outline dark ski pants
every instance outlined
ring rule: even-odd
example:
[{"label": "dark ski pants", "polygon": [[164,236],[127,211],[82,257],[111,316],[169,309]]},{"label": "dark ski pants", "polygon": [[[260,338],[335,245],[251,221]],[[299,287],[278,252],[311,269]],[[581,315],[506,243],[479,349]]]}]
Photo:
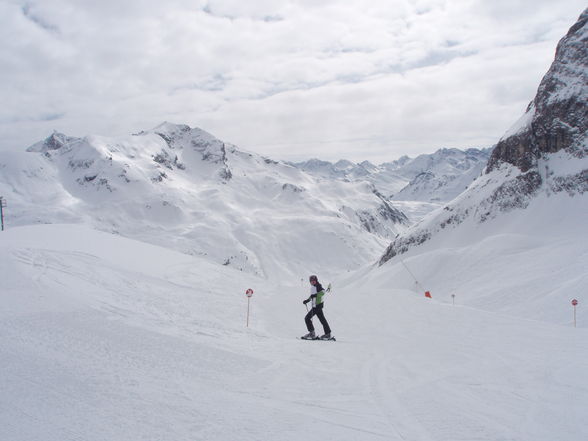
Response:
[{"label": "dark ski pants", "polygon": [[314,331],[314,327],[312,322],[312,318],[315,314],[318,317],[323,327],[325,334],[331,333],[331,330],[323,312],[323,308],[324,304],[322,303],[312,308],[305,317],[305,320],[308,331],[310,332]]}]

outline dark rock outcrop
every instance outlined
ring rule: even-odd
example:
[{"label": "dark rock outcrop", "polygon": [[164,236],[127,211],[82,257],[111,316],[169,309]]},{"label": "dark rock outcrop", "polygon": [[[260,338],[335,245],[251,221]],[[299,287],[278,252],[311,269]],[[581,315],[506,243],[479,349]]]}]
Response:
[{"label": "dark rock outcrop", "polygon": [[517,166],[524,172],[530,170],[544,154],[565,150],[577,156],[583,157],[587,154],[585,140],[588,127],[588,11],[587,8],[558,45],[554,61],[541,82],[534,100],[529,105],[521,126],[501,139],[496,146],[488,163],[487,172],[491,171],[504,162]]}]

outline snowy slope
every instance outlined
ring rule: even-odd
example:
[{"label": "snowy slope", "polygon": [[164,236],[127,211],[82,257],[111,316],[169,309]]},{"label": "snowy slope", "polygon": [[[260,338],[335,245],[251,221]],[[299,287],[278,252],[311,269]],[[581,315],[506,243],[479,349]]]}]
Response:
[{"label": "snowy slope", "polygon": [[[468,217],[466,212],[471,206],[471,194],[463,195],[462,205],[450,205],[430,217],[419,226],[417,235],[399,238],[395,249],[398,253],[381,267],[383,278],[381,283],[397,288],[412,288],[421,295],[424,290],[430,290],[436,298],[450,303],[454,293],[460,303],[482,309],[535,320],[542,320],[568,325],[572,319],[570,301],[574,297],[588,301],[585,294],[588,283],[588,237],[584,220],[588,218],[588,199],[585,195],[573,197],[562,194],[541,195],[531,200],[524,211],[509,211],[485,222],[479,222],[480,216],[484,216],[482,190],[477,195],[482,201],[478,212]],[[451,223],[463,216],[467,216],[456,228]],[[423,241],[418,247],[411,244],[410,240]],[[409,270],[421,284],[415,287],[415,281]]]},{"label": "snowy slope", "polygon": [[[21,153],[3,153],[0,157],[0,192],[9,203],[6,221],[10,226],[40,223],[78,223],[167,247],[189,254],[206,256],[213,261],[267,277],[298,277],[302,273],[322,271],[349,271],[375,259],[390,238],[394,237],[408,222],[405,216],[369,183],[319,180],[291,166],[239,150],[201,130],[183,125],[165,123],[152,130],[121,138],[93,136],[74,138],[56,133]],[[275,263],[288,261],[290,266],[286,268]]]},{"label": "snowy slope", "polygon": [[[580,441],[588,436],[583,420],[588,408],[588,348],[587,329],[512,318],[461,306],[453,307],[389,285],[384,269],[344,282],[332,279],[336,291],[327,297],[326,313],[338,342],[304,342],[293,338],[303,332],[304,298],[309,287],[268,284],[266,280],[192,256],[72,225],[40,225],[13,228],[2,233],[0,244],[0,277],[4,281],[0,309],[0,386],[0,439],[13,441],[124,440],[224,441],[229,440],[421,440],[550,441],[557,439]],[[251,302],[251,328],[245,328],[246,299],[243,292],[250,287],[256,291]],[[467,268],[480,275],[480,268],[473,264]]]},{"label": "snowy slope", "polygon": [[545,157],[542,168],[549,171],[541,175],[541,184],[535,189],[534,173],[522,173],[517,167],[505,164],[473,182],[466,192],[442,208],[437,209],[392,242],[380,262],[392,287],[414,287],[414,280],[402,262],[412,269],[421,284],[419,291],[430,290],[448,303],[451,294],[458,294],[464,304],[492,311],[562,324],[571,321],[568,305],[573,296],[584,300],[588,282],[586,270],[588,266],[588,238],[585,219],[588,219],[588,195],[581,180],[578,186],[568,185],[577,176],[588,176],[588,158],[578,159],[563,151]]}]

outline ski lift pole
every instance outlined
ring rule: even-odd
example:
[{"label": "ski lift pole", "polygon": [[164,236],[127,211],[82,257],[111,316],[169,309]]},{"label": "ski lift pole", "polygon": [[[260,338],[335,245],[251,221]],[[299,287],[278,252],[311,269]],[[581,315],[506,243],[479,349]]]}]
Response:
[{"label": "ski lift pole", "polygon": [[0,196],[0,219],[1,231],[4,231],[4,215],[3,211],[7,204],[4,198]]},{"label": "ski lift pole", "polygon": [[401,262],[405,268],[409,273],[415,281],[415,282],[424,292],[424,288],[417,279],[407,266],[401,258],[400,260]]}]

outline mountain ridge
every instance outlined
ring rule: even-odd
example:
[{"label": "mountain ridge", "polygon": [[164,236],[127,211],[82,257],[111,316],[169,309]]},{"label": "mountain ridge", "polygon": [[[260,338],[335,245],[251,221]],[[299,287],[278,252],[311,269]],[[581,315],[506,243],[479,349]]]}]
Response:
[{"label": "mountain ridge", "polygon": [[[152,129],[124,137],[89,136],[78,138],[55,132],[22,152],[0,153],[0,193],[9,200],[11,208],[7,219],[13,226],[40,223],[83,223],[98,229],[178,250],[185,253],[206,256],[215,262],[266,277],[278,277],[316,271],[329,265],[332,271],[349,271],[375,259],[390,239],[409,224],[406,216],[372,185],[366,182],[323,182],[287,164],[240,150],[234,145],[221,141],[202,129],[166,122]],[[289,262],[289,267],[280,266],[278,262]]]}]

